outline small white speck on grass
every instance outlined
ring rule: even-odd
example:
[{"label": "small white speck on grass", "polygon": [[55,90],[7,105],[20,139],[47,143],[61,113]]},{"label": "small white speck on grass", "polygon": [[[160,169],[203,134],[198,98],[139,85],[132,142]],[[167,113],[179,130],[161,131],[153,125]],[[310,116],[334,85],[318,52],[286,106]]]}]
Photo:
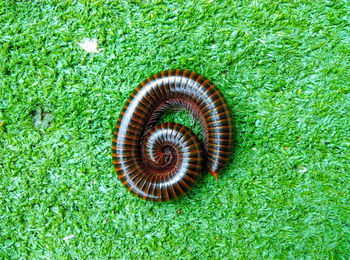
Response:
[{"label": "small white speck on grass", "polygon": [[80,47],[88,53],[99,53],[100,51],[101,50],[97,49],[98,45],[97,43],[97,39],[90,39],[86,38],[80,43],[78,43]]},{"label": "small white speck on grass", "polygon": [[15,146],[11,145],[9,145],[8,148],[14,151],[17,151],[18,150]]},{"label": "small white speck on grass", "polygon": [[307,168],[302,166],[302,168],[301,166],[299,172],[302,173],[308,172],[307,171],[308,169]]},{"label": "small white speck on grass", "polygon": [[74,238],[75,235],[73,234],[68,236],[67,236],[62,239],[65,241],[69,240],[73,238]]}]

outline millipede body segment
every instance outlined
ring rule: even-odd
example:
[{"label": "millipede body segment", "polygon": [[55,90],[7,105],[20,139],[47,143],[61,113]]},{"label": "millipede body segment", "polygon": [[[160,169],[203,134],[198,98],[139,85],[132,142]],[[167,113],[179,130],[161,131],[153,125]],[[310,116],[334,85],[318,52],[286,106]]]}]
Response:
[{"label": "millipede body segment", "polygon": [[[233,127],[227,104],[222,94],[210,81],[199,74],[185,70],[170,70],[155,74],[142,82],[133,92],[123,108],[115,128],[112,145],[112,154],[114,166],[120,180],[127,189],[137,196],[147,200],[156,201],[165,201],[174,199],[188,191],[196,182],[205,164],[211,174],[218,178],[218,172],[228,159],[232,144],[232,131]],[[176,123],[168,123],[156,124],[167,109],[182,109],[188,110],[194,118],[200,122],[203,133],[203,140],[202,145],[195,134],[186,126]]]}]

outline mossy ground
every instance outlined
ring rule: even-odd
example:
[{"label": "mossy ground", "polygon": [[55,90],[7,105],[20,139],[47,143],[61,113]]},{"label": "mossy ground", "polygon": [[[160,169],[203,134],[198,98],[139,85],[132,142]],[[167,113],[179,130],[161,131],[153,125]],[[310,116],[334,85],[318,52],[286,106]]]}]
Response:
[{"label": "mossy ground", "polygon": [[[281,258],[350,258],[350,244],[350,168],[350,5],[347,1],[208,1],[58,1],[1,1],[0,9],[0,258],[108,258],[147,258],[220,259],[264,257]],[[231,108],[235,123],[236,142],[232,159],[217,181],[206,174],[188,195],[176,201],[162,204],[143,201],[131,195],[118,180],[112,165],[110,148],[113,128],[125,100],[138,83],[153,73],[170,68],[183,68],[196,71],[211,79],[223,92]],[[85,37],[98,38],[100,53],[86,53],[78,45]],[[179,117],[178,122],[189,123],[188,117]]]}]

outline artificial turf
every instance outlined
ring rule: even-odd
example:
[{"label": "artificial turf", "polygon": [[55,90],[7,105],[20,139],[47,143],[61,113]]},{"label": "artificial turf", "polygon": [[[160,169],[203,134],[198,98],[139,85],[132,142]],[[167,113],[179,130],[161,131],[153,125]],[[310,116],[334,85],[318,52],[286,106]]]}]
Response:
[{"label": "artificial turf", "polygon": [[[256,258],[350,258],[350,196],[349,192],[350,104],[350,3],[346,1],[166,1],[0,1],[0,258],[95,258],[207,259]],[[229,103],[235,123],[235,143],[232,158],[217,180],[206,173],[190,193],[178,200],[163,204],[144,201],[133,196],[122,186],[113,169],[110,149],[113,129],[125,100],[138,83],[153,73],[170,68],[183,68],[201,73],[217,84]],[[87,53],[77,44],[85,38],[98,38],[100,53]],[[191,125],[190,119],[181,115],[168,114],[176,121]]]}]

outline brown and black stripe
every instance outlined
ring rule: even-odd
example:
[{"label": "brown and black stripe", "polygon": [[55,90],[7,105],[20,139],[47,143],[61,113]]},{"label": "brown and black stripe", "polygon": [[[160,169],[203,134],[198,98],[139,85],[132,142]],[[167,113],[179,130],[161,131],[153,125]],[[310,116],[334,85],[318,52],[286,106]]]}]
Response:
[{"label": "brown and black stripe", "polygon": [[[232,122],[227,104],[221,92],[207,79],[197,73],[185,70],[169,70],[156,74],[142,82],[131,95],[123,108],[115,128],[112,146],[112,153],[114,166],[119,178],[127,189],[138,197],[153,201],[164,201],[174,199],[188,191],[195,183],[202,169],[204,159],[210,173],[217,178],[219,169],[223,166],[228,159],[232,143]],[[187,127],[177,123],[156,124],[166,110],[175,108],[183,108],[188,110],[196,119],[200,121],[203,132],[203,147],[199,142],[195,134]]]}]

